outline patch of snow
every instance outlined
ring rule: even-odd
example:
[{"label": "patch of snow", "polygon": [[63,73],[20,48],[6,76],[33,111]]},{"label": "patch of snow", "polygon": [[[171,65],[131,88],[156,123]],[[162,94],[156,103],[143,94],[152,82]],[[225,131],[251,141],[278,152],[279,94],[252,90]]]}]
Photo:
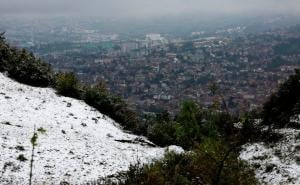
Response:
[{"label": "patch of snow", "polygon": [[300,115],[296,115],[292,117],[290,121],[291,122],[296,123],[300,125]]},{"label": "patch of snow", "polygon": [[241,122],[237,122],[233,124],[234,127],[240,129],[242,129],[243,125],[243,123]]},{"label": "patch of snow", "polygon": [[255,169],[257,179],[264,184],[276,185],[289,184],[300,185],[300,130],[292,129],[280,129],[275,131],[284,135],[284,138],[280,141],[278,143],[266,145],[265,143],[261,143],[247,144],[243,146],[243,149],[240,154],[241,159],[249,162]]},{"label": "patch of snow", "polygon": [[[233,125],[235,128],[242,129],[243,127],[243,123],[241,122],[235,122],[237,123],[233,123]],[[255,119],[253,125],[257,127],[259,126],[262,121],[261,119]]]},{"label": "patch of snow", "polygon": [[172,145],[168,147],[167,150],[169,152],[173,152],[177,154],[180,154],[185,152],[182,148],[174,145]]},{"label": "patch of snow", "polygon": [[[168,148],[151,147],[146,138],[142,138],[122,131],[121,127],[111,119],[92,108],[82,101],[66,97],[58,96],[53,89],[47,88],[37,88],[21,84],[10,79],[0,73],[0,184],[28,184],[29,178],[31,151],[31,146],[30,139],[33,135],[34,127],[38,128],[42,128],[46,130],[45,134],[39,133],[35,153],[33,171],[33,184],[37,185],[42,184],[58,184],[64,180],[73,184],[77,184],[114,174],[118,172],[127,170],[130,165],[138,162],[145,163],[151,162],[155,159],[162,158],[166,151],[170,150],[178,152],[184,151],[179,147],[173,145]],[[24,155],[27,160],[23,162],[17,159],[20,155]],[[119,142],[125,140],[134,142]]]}]

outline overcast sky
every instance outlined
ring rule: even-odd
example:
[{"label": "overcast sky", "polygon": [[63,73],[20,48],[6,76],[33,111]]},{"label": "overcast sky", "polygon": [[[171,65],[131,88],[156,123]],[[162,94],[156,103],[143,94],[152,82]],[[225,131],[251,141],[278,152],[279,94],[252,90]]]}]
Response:
[{"label": "overcast sky", "polygon": [[199,13],[220,14],[224,13],[228,14],[237,13],[251,13],[255,14],[260,13],[287,13],[300,14],[300,0],[0,0],[0,15],[8,14],[11,15],[22,15],[26,14],[31,15],[77,15],[81,16],[86,15],[109,17],[151,17],[164,16],[168,15],[193,13],[197,12]]}]

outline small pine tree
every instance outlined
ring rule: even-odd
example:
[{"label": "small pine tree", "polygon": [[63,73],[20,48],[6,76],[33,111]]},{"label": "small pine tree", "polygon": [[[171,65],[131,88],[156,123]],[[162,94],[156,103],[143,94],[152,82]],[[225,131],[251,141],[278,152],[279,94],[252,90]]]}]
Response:
[{"label": "small pine tree", "polygon": [[33,170],[34,156],[35,148],[37,144],[38,134],[37,134],[35,126],[34,125],[34,130],[33,135],[30,141],[32,146],[32,151],[30,163],[30,168],[29,181],[29,185],[33,184],[32,183]]},{"label": "small pine tree", "polygon": [[34,159],[35,148],[37,145],[38,136],[38,132],[42,134],[43,134],[47,131],[45,129],[41,127],[36,131],[36,127],[34,124],[34,130],[32,138],[30,140],[32,147],[32,151],[30,163],[30,167],[29,180],[29,185],[32,185],[33,167]]}]

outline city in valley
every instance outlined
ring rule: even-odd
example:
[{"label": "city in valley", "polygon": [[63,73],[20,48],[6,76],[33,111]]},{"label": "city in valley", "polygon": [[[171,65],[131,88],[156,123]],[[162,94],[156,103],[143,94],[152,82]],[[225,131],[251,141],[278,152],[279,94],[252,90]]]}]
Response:
[{"label": "city in valley", "polygon": [[300,185],[300,0],[104,0],[8,0],[0,0],[0,184],[36,185],[47,184],[72,185],[232,185]]},{"label": "city in valley", "polygon": [[[300,64],[300,27],[291,21],[282,25],[288,18],[280,17],[268,17],[255,23],[234,23],[213,28],[186,29],[183,33],[179,28],[175,31],[162,29],[159,25],[153,32],[144,31],[141,26],[128,33],[108,29],[116,25],[108,25],[107,31],[105,23],[100,23],[91,21],[81,22],[51,20],[51,26],[42,21],[28,21],[17,26],[6,23],[7,38],[13,45],[25,47],[49,63],[57,70],[74,71],[82,81],[95,84],[102,80],[112,92],[124,98],[131,107],[142,112],[158,112],[162,110],[167,110],[172,113],[176,113],[183,101],[189,100],[196,101],[204,107],[212,107],[217,100],[223,99],[222,108],[226,107],[230,112],[238,114],[258,108],[267,98]],[[213,94],[210,88],[212,84],[216,85],[218,92]],[[18,27],[22,27],[22,32],[18,31]]]}]

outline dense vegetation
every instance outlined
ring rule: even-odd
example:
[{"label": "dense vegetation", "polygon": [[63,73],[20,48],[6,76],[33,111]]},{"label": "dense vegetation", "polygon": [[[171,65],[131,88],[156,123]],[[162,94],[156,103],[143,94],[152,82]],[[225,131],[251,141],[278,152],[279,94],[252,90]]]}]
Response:
[{"label": "dense vegetation", "polygon": [[162,145],[167,144],[178,144],[191,152],[180,154],[171,153],[167,154],[163,160],[157,161],[152,164],[143,166],[132,166],[119,183],[120,184],[132,184],[134,185],[143,184],[147,185],[154,184],[160,185],[171,184],[185,185],[194,184],[259,184],[254,177],[254,172],[244,162],[239,160],[238,157],[241,145],[253,137],[254,132],[242,131],[249,129],[245,127],[241,130],[233,128],[233,124],[237,119],[225,113],[209,110],[204,110],[192,102],[184,103],[180,112],[174,119],[170,119],[167,113],[157,115],[154,124],[150,126],[149,138]]},{"label": "dense vegetation", "polygon": [[138,185],[142,184],[149,185],[164,185],[168,184],[173,185],[212,184],[234,184],[253,185],[258,184],[255,178],[253,172],[246,164],[239,160],[235,152],[231,152],[230,146],[222,141],[207,140],[198,145],[197,145],[193,151],[185,154],[180,154],[168,153],[163,160],[154,163],[143,167],[133,166],[128,173],[125,174],[125,180],[120,182],[119,184],[124,184]]},{"label": "dense vegetation", "polygon": [[209,110],[201,108],[201,107],[193,102],[186,101],[182,104],[180,112],[176,115],[173,120],[167,112],[163,112],[152,117],[147,119],[146,125],[148,125],[147,134],[148,138],[161,146],[167,146],[165,145],[175,144],[183,147],[188,149],[199,143],[206,138],[216,138],[220,137],[225,138],[235,133],[233,123],[238,122],[238,118],[234,117],[227,113],[222,112],[210,109]]},{"label": "dense vegetation", "polygon": [[79,87],[80,89],[80,84],[75,74],[71,72],[69,73],[60,73],[56,74],[55,81],[55,86],[58,93],[63,95],[66,96],[77,98],[80,98],[80,92]]},{"label": "dense vegetation", "polygon": [[133,110],[129,109],[127,104],[119,97],[114,95],[109,92],[103,83],[104,82],[100,82],[95,86],[85,86],[83,92],[84,92],[82,97],[85,102],[90,105],[94,107],[102,113],[107,115],[114,119],[116,121],[122,124],[122,125],[125,129],[133,131],[135,133],[140,133],[139,122],[138,116],[137,115]]},{"label": "dense vegetation", "polygon": [[45,87],[51,85],[53,81],[53,73],[49,65],[38,59],[31,53],[28,52],[23,49],[19,49],[11,47],[6,43],[2,32],[0,35],[0,72],[7,72],[8,76],[13,78],[22,83],[23,83],[35,86],[40,86]]},{"label": "dense vegetation", "polygon": [[[207,110],[192,102],[184,102],[180,111],[173,119],[166,111],[147,119],[149,126],[147,132],[149,138],[154,142],[162,146],[173,144],[179,145],[190,151],[183,154],[167,153],[164,159],[155,162],[151,164],[142,166],[138,164],[131,167],[129,171],[116,178],[114,183],[110,182],[110,179],[94,182],[96,184],[124,184],[138,185],[142,184],[147,185],[165,185],[170,184],[186,185],[211,184],[215,185],[220,184],[236,184],[253,185],[258,183],[254,176],[254,171],[244,162],[239,160],[238,156],[242,145],[246,142],[257,139],[262,135],[257,129],[253,122],[252,116],[246,115],[241,119],[232,116],[226,113],[213,109]],[[241,129],[234,127],[233,124],[239,121],[244,125]]]},{"label": "dense vegetation", "polygon": [[288,80],[287,80],[282,84],[277,92],[271,95],[268,101],[264,104],[263,109],[263,122],[264,124],[276,127],[280,127],[281,128],[290,124],[290,117],[296,114],[300,114],[300,70],[298,69],[299,70],[295,70],[295,74],[290,76]]}]

